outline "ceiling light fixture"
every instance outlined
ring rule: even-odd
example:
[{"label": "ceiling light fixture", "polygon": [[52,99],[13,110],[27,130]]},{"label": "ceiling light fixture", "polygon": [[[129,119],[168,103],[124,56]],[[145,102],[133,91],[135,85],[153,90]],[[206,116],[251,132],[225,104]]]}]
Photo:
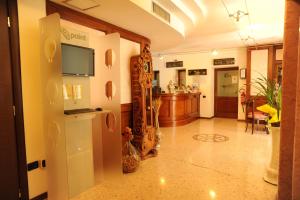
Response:
[{"label": "ceiling light fixture", "polygon": [[229,17],[231,17],[235,19],[237,23],[238,22],[239,22],[242,17],[245,16],[249,15],[249,13],[247,12],[243,12],[245,11],[238,10],[238,11],[232,14],[229,14]]},{"label": "ceiling light fixture", "polygon": [[180,0],[171,0],[172,3],[186,15],[188,16],[188,17],[192,22],[194,25],[196,22],[196,17],[192,11]]},{"label": "ceiling light fixture", "polygon": [[242,38],[243,41],[247,41],[252,40],[254,41],[256,39],[250,36],[245,37],[247,38]]},{"label": "ceiling light fixture", "polygon": [[[234,18],[238,23],[240,21],[241,17],[246,16],[248,17],[248,21],[252,36],[253,35],[254,35],[251,21],[248,7],[247,2],[247,0],[244,0],[245,5],[246,9],[246,11],[245,12],[240,10],[239,9],[236,13],[232,14],[229,12],[228,8],[225,3],[224,0],[221,0],[221,1],[223,5],[226,10],[227,13],[230,18]],[[255,38],[249,36],[245,38],[242,37],[241,32],[242,31],[238,30],[238,34],[240,38],[240,39],[244,44],[246,46],[249,44],[245,43],[250,40],[254,40],[253,41],[255,45],[258,45]]]}]

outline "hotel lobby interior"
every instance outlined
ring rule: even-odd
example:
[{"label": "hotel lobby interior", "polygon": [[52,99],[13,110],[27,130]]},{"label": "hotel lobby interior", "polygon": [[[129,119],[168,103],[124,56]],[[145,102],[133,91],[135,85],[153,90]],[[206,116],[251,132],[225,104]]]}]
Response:
[{"label": "hotel lobby interior", "polygon": [[0,0],[0,65],[2,69],[0,76],[0,200],[10,200],[197,200],[300,200],[300,0],[37,0]]}]

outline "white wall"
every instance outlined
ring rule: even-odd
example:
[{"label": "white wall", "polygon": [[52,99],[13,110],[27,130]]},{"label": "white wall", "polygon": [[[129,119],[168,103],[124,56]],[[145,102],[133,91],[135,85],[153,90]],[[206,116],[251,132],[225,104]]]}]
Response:
[{"label": "white wall", "polygon": [[120,83],[121,85],[121,104],[129,103],[133,102],[131,100],[131,84],[130,65],[130,60],[131,56],[139,55],[140,53],[140,44],[121,38],[120,49],[120,65],[121,71],[120,69],[121,77]]},{"label": "white wall", "polygon": [[[214,68],[217,67],[212,65],[213,59],[218,58],[227,58],[231,57],[235,58],[235,65],[229,66],[217,66],[218,67],[228,67],[237,66],[240,68],[246,68],[246,48],[239,48],[235,49],[229,49],[219,50],[218,56],[214,56],[209,52],[204,52],[188,53],[164,55],[162,60],[158,57],[154,57],[153,62],[154,70],[160,70],[160,84],[163,90],[167,91],[167,85],[171,79],[177,83],[177,70],[182,69],[182,68],[165,68],[165,62],[177,60],[183,61],[184,66],[183,68],[187,69],[207,69],[207,75],[197,76],[187,76],[187,85],[196,84],[200,86],[201,94],[202,92],[200,103],[200,116],[209,118],[214,116]],[[239,108],[238,119],[244,119],[244,114],[241,106],[239,97]],[[241,88],[247,81],[239,79],[239,87]],[[207,98],[203,98],[204,95]]]},{"label": "white wall", "polygon": [[[19,27],[20,45],[20,56],[21,64],[22,82],[23,102],[24,116],[25,136],[26,148],[27,164],[36,160],[41,160],[45,159],[45,157],[43,127],[42,118],[43,118],[42,103],[42,93],[40,74],[40,44],[39,40],[40,36],[39,27],[39,19],[46,16],[45,1],[18,0]],[[46,170],[41,169],[37,169],[32,171],[28,172],[28,179],[30,198],[47,191]]]}]

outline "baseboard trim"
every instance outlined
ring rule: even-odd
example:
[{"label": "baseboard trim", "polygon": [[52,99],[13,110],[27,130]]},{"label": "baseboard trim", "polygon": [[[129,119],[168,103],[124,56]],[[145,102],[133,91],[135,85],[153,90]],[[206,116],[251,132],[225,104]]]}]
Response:
[{"label": "baseboard trim", "polygon": [[198,117],[201,119],[211,119],[215,117],[213,116],[211,117]]},{"label": "baseboard trim", "polygon": [[31,199],[32,200],[46,200],[48,197],[48,193],[46,192],[44,193],[43,193]]}]

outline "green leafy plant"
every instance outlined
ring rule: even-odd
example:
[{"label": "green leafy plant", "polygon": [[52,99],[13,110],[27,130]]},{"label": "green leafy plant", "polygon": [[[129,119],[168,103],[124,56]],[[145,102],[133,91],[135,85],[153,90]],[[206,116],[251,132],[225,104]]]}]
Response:
[{"label": "green leafy plant", "polygon": [[[275,109],[276,110],[277,118],[274,123],[280,123],[281,101],[282,103],[282,91],[281,87],[275,80],[264,77],[266,76],[260,75],[260,77],[259,77],[252,82],[251,85],[259,91],[257,95],[258,96],[262,96],[266,97],[267,103],[270,107]],[[274,122],[274,117],[273,120]]]}]

